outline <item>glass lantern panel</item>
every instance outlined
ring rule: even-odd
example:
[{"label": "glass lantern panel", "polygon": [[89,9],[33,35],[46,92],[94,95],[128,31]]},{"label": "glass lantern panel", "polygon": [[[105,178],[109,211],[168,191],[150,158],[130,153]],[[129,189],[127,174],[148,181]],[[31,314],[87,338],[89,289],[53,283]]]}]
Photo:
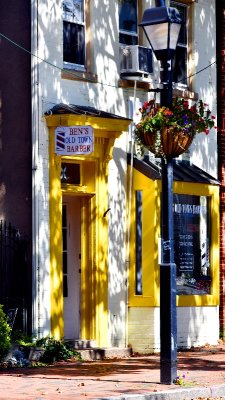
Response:
[{"label": "glass lantern panel", "polygon": [[170,49],[171,49],[175,50],[176,48],[179,35],[181,25],[180,24],[172,23],[170,27],[170,46],[169,44]]},{"label": "glass lantern panel", "polygon": [[162,24],[157,24],[146,26],[144,26],[145,31],[148,38],[154,51],[167,49],[168,45],[168,23],[160,23]]}]

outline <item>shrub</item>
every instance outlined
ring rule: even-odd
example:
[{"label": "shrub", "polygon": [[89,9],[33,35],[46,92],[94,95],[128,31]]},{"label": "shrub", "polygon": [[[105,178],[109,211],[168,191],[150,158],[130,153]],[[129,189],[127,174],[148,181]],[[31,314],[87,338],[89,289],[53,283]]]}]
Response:
[{"label": "shrub", "polygon": [[26,335],[20,330],[13,330],[11,336],[11,342],[20,346],[25,347],[33,347],[35,344],[35,340],[30,336]]},{"label": "shrub", "polygon": [[7,321],[8,320],[7,317],[2,308],[4,306],[0,305],[0,361],[5,356],[10,348],[11,344],[10,334],[11,330],[11,329]]},{"label": "shrub", "polygon": [[47,337],[39,340],[37,340],[36,345],[41,345],[45,350],[45,351],[40,360],[43,362],[48,363],[55,361],[61,360],[65,360],[75,356],[80,359],[80,355],[65,342],[62,340],[55,340],[57,339],[51,337]]}]

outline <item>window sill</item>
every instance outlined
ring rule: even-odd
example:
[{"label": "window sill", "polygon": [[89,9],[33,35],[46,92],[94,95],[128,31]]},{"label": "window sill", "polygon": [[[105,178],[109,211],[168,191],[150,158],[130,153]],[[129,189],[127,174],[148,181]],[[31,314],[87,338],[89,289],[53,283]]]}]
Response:
[{"label": "window sill", "polygon": [[194,100],[192,101],[197,101],[199,96],[198,97],[198,93],[187,90],[189,89],[175,88],[177,89],[173,89],[173,96],[175,97],[179,97]]},{"label": "window sill", "polygon": [[[189,5],[193,3],[198,3],[198,0],[179,0],[180,3],[188,4]],[[174,0],[172,1],[176,1],[178,0]]]},{"label": "window sill", "polygon": [[[118,81],[118,87],[123,88],[133,88],[135,84],[135,80],[125,79],[120,78]],[[136,80],[137,88],[147,90],[149,90],[150,84],[151,83]]]},{"label": "window sill", "polygon": [[[198,97],[198,93],[191,91],[190,91],[186,88],[176,88],[174,89],[173,90],[173,97],[179,97],[194,100],[192,101],[197,101],[199,96]],[[139,81],[137,79],[137,88],[145,90],[150,92],[153,91],[157,91],[157,88],[153,88],[151,82],[147,82]],[[124,79],[119,79],[118,82],[118,86],[122,88],[133,88],[134,86],[134,80]]]},{"label": "window sill", "polygon": [[88,72],[82,72],[74,70],[68,70],[64,69],[61,73],[61,77],[62,79],[66,79],[80,81],[87,81],[95,83],[99,82],[98,81],[98,76],[95,74]]}]

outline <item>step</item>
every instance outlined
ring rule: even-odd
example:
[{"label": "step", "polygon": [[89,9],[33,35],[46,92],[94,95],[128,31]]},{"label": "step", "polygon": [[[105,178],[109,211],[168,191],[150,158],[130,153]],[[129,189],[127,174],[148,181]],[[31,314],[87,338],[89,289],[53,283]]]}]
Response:
[{"label": "step", "polygon": [[91,340],[81,339],[75,339],[71,340],[66,340],[66,342],[70,344],[75,350],[81,350],[86,349],[95,348],[97,347],[96,342],[95,340],[89,339]]},{"label": "step", "polygon": [[81,356],[83,361],[91,361],[109,359],[113,359],[117,358],[118,359],[127,358],[131,357],[132,353],[132,349],[130,348],[99,348],[95,347],[97,348],[91,348],[81,349],[77,350],[78,352]]}]

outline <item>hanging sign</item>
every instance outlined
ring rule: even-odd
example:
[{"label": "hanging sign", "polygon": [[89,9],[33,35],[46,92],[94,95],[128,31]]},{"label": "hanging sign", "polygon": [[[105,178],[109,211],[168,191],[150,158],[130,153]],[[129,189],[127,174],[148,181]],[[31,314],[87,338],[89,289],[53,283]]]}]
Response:
[{"label": "hanging sign", "polygon": [[55,129],[55,150],[56,154],[61,155],[83,155],[92,153],[94,150],[94,141],[93,128],[90,126],[72,126],[66,127],[60,126]]}]

